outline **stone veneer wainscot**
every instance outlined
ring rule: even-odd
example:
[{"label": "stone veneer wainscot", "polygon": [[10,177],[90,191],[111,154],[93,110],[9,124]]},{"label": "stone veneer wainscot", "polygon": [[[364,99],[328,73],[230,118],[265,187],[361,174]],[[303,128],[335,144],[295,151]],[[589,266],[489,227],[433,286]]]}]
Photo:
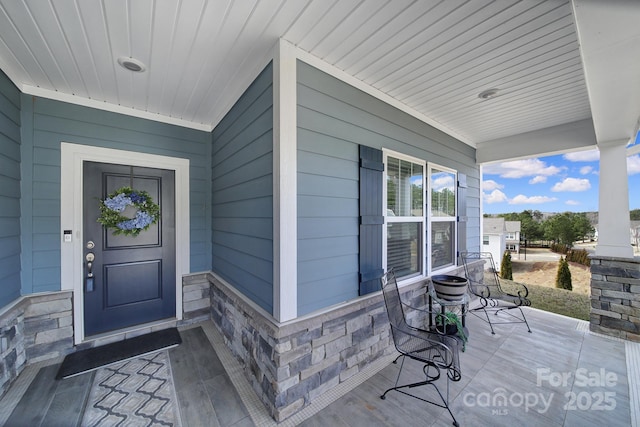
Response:
[{"label": "stone veneer wainscot", "polygon": [[595,256],[591,255],[591,298],[590,331],[597,332],[632,341],[640,342],[640,256],[632,259],[611,257]]},{"label": "stone veneer wainscot", "polygon": [[[88,341],[74,347],[73,336],[72,291],[63,291],[23,296],[0,311],[0,398],[28,364],[63,356],[74,351],[128,338],[130,334],[119,334],[101,339]],[[210,285],[207,272],[183,277],[183,319],[178,322],[168,322],[156,327],[161,328],[185,325],[207,320],[211,318],[210,299]],[[149,332],[155,328],[134,331],[133,335]]]},{"label": "stone veneer wainscot", "polygon": [[[315,314],[311,314],[285,323],[279,324],[266,312],[240,295],[230,286],[211,273],[211,315],[214,322],[221,331],[229,348],[245,367],[245,372],[253,388],[277,422],[283,421],[310,404],[313,399],[355,375],[374,361],[395,351],[382,295],[378,292]],[[418,282],[401,288],[402,298],[414,307],[425,307],[426,301],[424,282]],[[420,311],[407,314],[411,323],[423,323]],[[448,274],[463,274],[458,268]]]},{"label": "stone veneer wainscot", "polygon": [[0,313],[0,396],[4,395],[11,384],[28,364],[64,355],[72,351],[73,347],[72,302],[72,291],[38,294],[19,298]]}]

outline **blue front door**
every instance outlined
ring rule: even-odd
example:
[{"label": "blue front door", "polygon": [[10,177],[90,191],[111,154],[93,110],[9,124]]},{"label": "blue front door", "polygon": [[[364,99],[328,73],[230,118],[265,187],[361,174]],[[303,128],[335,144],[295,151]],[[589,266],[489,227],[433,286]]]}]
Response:
[{"label": "blue front door", "polygon": [[[175,183],[173,171],[94,162],[84,162],[83,170],[84,266],[84,317],[85,335],[89,336],[168,318],[175,317],[176,301],[175,242]],[[145,190],[160,207],[160,219],[147,230],[141,231],[139,236],[113,235],[114,229],[108,229],[96,221],[100,215],[100,200],[104,200],[109,194],[123,187],[131,187],[135,190]],[[90,266],[87,259],[93,259]]]}]

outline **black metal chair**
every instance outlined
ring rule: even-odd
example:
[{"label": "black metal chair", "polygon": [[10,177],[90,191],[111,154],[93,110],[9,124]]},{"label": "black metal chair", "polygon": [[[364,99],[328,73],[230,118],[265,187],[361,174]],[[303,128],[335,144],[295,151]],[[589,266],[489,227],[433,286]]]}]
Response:
[{"label": "black metal chair", "polygon": [[[461,254],[470,292],[479,298],[480,306],[472,308],[468,311],[490,324],[492,334],[496,334],[492,325],[511,323],[524,323],[531,334],[531,330],[521,307],[530,306],[531,302],[528,298],[528,289],[524,284],[515,283],[508,285],[514,289],[509,292],[504,290],[493,260],[491,253],[487,252],[465,252]],[[501,312],[507,315],[491,321],[490,312],[497,316]],[[472,266],[477,262],[483,262],[481,266]],[[484,314],[484,318],[478,314],[481,310]]]},{"label": "black metal chair", "polygon": [[[460,381],[461,375],[459,357],[460,340],[453,336],[440,334],[411,326],[407,323],[395,276],[392,270],[381,277],[382,289],[394,344],[402,359],[401,366],[394,386],[385,391],[380,397],[384,400],[388,392],[393,390],[448,410],[453,420],[453,426],[459,426],[449,407],[448,401],[449,395],[449,381]],[[424,364],[423,369],[425,379],[414,383],[398,385],[404,364],[407,357]],[[406,390],[424,385],[433,385],[443,403],[431,401],[407,392]],[[441,371],[446,371],[447,381],[446,399],[440,391],[435,383],[441,376]]]}]

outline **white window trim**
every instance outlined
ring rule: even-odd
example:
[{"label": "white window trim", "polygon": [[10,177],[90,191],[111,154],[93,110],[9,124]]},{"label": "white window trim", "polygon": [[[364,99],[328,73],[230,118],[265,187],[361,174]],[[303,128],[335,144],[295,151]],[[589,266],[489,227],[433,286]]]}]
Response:
[{"label": "white window trim", "polygon": [[383,149],[383,162],[385,170],[383,177],[383,209],[384,223],[383,228],[382,261],[384,270],[387,271],[387,224],[396,222],[401,223],[414,222],[422,224],[422,241],[420,245],[422,251],[421,264],[421,270],[417,275],[413,275],[398,281],[403,284],[406,281],[413,281],[426,277],[427,265],[427,260],[425,250],[425,242],[428,237],[424,232],[426,229],[426,215],[424,214],[427,208],[423,195],[423,215],[419,217],[393,217],[387,216],[387,181],[388,157],[391,157],[411,162],[423,166],[423,194],[426,187],[426,179],[425,172],[427,169],[427,162],[418,158],[410,156],[391,150]]},{"label": "white window trim", "polygon": [[[427,271],[429,276],[435,273],[440,273],[456,267],[456,256],[458,249],[458,206],[457,183],[458,171],[438,164],[429,162],[427,166],[427,172],[425,177],[426,183],[425,200],[428,207],[426,216],[427,220],[427,232],[426,236],[427,246],[427,253],[431,255],[433,243],[431,239],[433,222],[454,222],[454,234],[453,239],[454,243],[453,252],[454,256],[453,263],[434,269],[431,264],[431,258],[429,257],[427,264]],[[432,215],[431,196],[431,175],[433,169],[454,174],[454,179],[455,209],[453,217],[435,217]]]}]

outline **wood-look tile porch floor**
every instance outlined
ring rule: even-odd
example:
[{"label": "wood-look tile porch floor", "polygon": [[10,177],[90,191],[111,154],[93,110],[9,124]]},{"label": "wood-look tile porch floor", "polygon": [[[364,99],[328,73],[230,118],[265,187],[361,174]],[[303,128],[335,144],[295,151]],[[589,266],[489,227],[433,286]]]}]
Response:
[{"label": "wood-look tile porch floor", "polygon": [[[527,308],[526,314],[533,331],[530,335],[522,324],[496,326],[496,335],[491,335],[488,325],[470,315],[466,321],[471,334],[466,352],[461,354],[462,381],[450,384],[450,405],[461,426],[539,425],[544,426],[639,426],[640,345],[590,333],[586,322]],[[276,426],[245,378],[242,369],[222,342],[222,337],[210,321],[182,331],[184,344],[169,351],[172,371],[182,426]],[[395,426],[399,425],[450,426],[452,421],[447,411],[392,391],[384,401],[378,397],[395,382],[399,366],[391,363],[392,357],[387,357],[318,398],[304,410],[283,422],[279,426]],[[55,375],[56,367],[42,363],[28,366],[0,403],[0,425],[59,426],[80,425],[82,406],[88,388],[77,381],[57,393],[50,386],[29,387],[41,369],[48,369]],[[422,373],[421,366],[414,362],[407,362],[403,378],[411,381]],[[411,391],[433,399],[433,392],[425,387]],[[445,381],[440,379],[441,390],[446,389]],[[30,410],[24,411],[25,402],[29,402]]]}]

